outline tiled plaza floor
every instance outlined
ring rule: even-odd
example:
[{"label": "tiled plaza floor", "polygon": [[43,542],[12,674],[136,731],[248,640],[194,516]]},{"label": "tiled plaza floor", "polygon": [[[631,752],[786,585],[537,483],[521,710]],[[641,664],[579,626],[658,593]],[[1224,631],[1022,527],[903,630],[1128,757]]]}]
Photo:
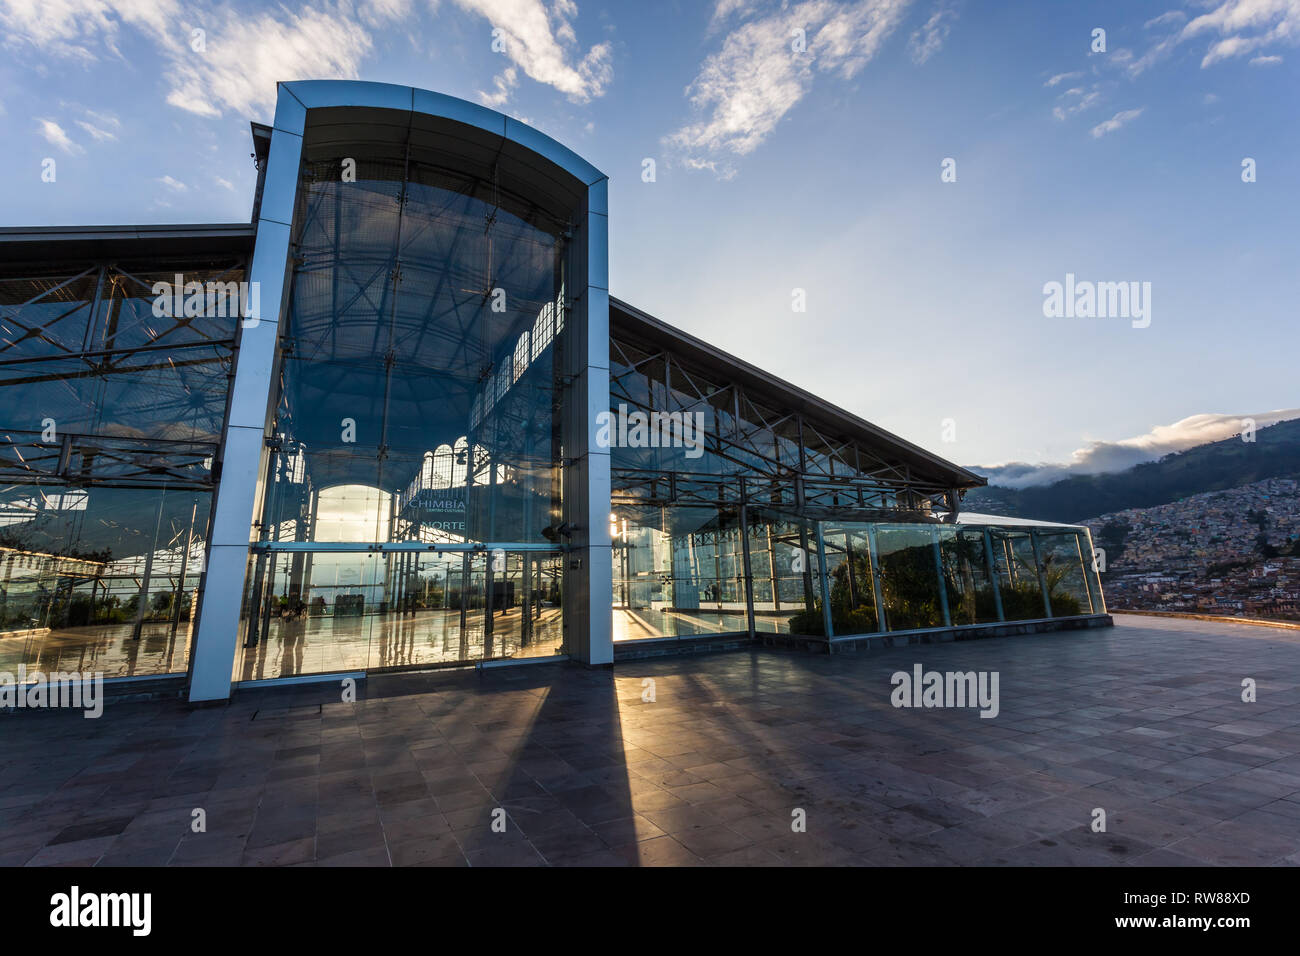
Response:
[{"label": "tiled plaza floor", "polygon": [[[1118,616],[1116,628],[899,648],[836,657],[768,650],[621,663],[614,672],[556,665],[370,679],[356,704],[342,703],[335,686],[244,691],[227,707],[192,710],[178,702],[111,703],[99,721],[68,713],[0,714],[0,865],[483,865],[506,864],[937,865],[1300,864],[1300,635],[1292,631],[1223,623]],[[1000,715],[983,720],[975,709],[894,709],[889,675],[917,663],[935,671],[999,671]],[[1257,703],[1241,702],[1242,679],[1257,681]],[[195,807],[206,811],[206,833],[190,830]],[[791,832],[793,811],[806,811],[807,833]],[[1106,833],[1091,830],[1094,808],[1106,810]],[[643,702],[643,679],[653,678],[654,702]]]}]

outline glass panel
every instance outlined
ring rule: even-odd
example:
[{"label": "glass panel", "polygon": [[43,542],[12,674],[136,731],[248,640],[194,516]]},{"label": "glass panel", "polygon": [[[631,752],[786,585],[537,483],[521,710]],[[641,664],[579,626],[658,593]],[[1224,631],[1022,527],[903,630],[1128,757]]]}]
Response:
[{"label": "glass panel", "polygon": [[80,670],[112,677],[184,673],[188,661],[191,613],[200,576],[211,503],[212,472],[223,425],[238,313],[209,307],[204,294],[176,319],[158,307],[153,283],[194,283],[201,293],[209,280],[238,288],[244,277],[243,263],[233,256],[224,260],[177,258],[140,262],[52,264],[35,273],[10,265],[0,277],[0,433],[6,437],[0,453],[0,669]]},{"label": "glass panel", "polygon": [[734,510],[703,506],[672,505],[668,506],[616,506],[611,515],[611,536],[613,540],[614,636],[615,641],[748,631],[743,571],[743,554],[738,515]]},{"label": "glass panel", "polygon": [[562,555],[556,552],[406,552],[370,553],[321,551],[261,553],[253,559],[244,606],[244,645],[234,673],[235,680],[260,680],[308,674],[408,668],[562,654]]},{"label": "glass panel", "polygon": [[380,157],[359,160],[357,183],[340,183],[334,159],[310,163],[295,222],[302,250],[293,274],[288,337],[276,422],[280,445],[267,487],[263,538],[276,541],[277,527],[302,541],[338,541],[342,526],[353,527],[356,542],[411,540],[446,543],[489,542],[545,544],[561,513],[559,352],[566,337],[563,230],[491,183],[458,176],[419,161]]},{"label": "glass panel", "polygon": [[868,536],[865,526],[858,529],[835,530],[829,526],[822,535],[827,554],[833,634],[837,636],[871,633],[879,630]]},{"label": "glass panel", "polygon": [[944,525],[939,528],[941,553],[951,621],[954,626],[998,622],[996,599],[993,592],[993,583],[989,570],[982,530],[978,528],[970,529]]},{"label": "glass panel", "polygon": [[1102,614],[1107,612],[1104,601],[1104,594],[1099,576],[1094,545],[1089,530],[1085,529],[1077,533],[1087,583],[1089,587],[1092,613]]},{"label": "glass panel", "polygon": [[210,493],[162,488],[127,489],[98,486],[74,490],[61,485],[10,485],[0,490],[0,670],[13,673],[21,663],[30,671],[86,671],[112,677],[183,673],[188,660],[192,606],[202,571]]},{"label": "glass panel", "polygon": [[944,626],[940,599],[938,570],[935,563],[934,544],[931,525],[916,526],[881,526],[877,532],[877,543],[880,566],[880,574],[887,629],[893,631]]},{"label": "glass panel", "polygon": [[81,352],[85,347],[100,271],[97,267],[70,269],[60,274],[22,274],[0,278],[0,361],[39,357],[54,357]]},{"label": "glass panel", "polygon": [[755,627],[758,631],[824,636],[825,628],[821,600],[820,576],[815,528],[808,523],[764,509],[752,509],[750,513],[750,565],[753,576]]},{"label": "glass panel", "polygon": [[1043,618],[1046,612],[1029,532],[993,528],[990,532],[1005,619],[1009,621]]},{"label": "glass panel", "polygon": [[563,572],[562,555],[533,552],[499,552],[489,556],[490,582],[490,614],[485,614],[484,658],[544,657],[563,653],[559,594]]},{"label": "glass panel", "polygon": [[200,441],[217,445],[223,423],[230,362],[229,348],[204,346],[171,353],[159,352],[120,355],[104,360],[69,357],[0,367],[0,420],[30,440],[38,440],[53,421],[57,435],[126,437],[162,441]]},{"label": "glass panel", "polygon": [[1091,606],[1077,535],[1072,532],[1049,533],[1038,531],[1037,535],[1040,557],[1054,617],[1067,617],[1090,613]]}]

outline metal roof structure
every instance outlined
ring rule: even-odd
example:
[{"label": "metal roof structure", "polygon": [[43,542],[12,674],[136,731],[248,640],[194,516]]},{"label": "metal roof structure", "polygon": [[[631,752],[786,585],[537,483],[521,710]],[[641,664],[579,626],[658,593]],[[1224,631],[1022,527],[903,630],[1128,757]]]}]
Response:
[{"label": "metal roof structure", "polygon": [[940,486],[963,489],[987,485],[985,478],[935,455],[807,391],[667,323],[611,295],[611,335],[625,337],[666,350],[745,387],[749,394],[781,410],[798,412],[837,430],[842,438],[857,441],[869,446],[882,457],[899,461],[914,472],[914,477],[923,477]]}]

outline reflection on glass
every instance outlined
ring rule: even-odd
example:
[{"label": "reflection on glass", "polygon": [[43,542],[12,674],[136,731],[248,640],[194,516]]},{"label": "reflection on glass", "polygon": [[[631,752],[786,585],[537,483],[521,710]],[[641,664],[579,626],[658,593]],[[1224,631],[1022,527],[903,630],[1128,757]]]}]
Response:
[{"label": "reflection on glass", "polygon": [[891,631],[936,627],[945,625],[936,564],[934,531],[930,525],[882,526],[877,531],[877,543],[880,566],[880,578],[887,629]]},{"label": "reflection on glass", "polygon": [[821,597],[819,560],[814,526],[764,509],[754,509],[750,514],[751,569],[754,581],[755,627],[757,631],[813,635],[822,635],[825,631]]},{"label": "reflection on glass", "polygon": [[1092,613],[1102,614],[1106,613],[1103,590],[1101,586],[1094,547],[1089,530],[1085,528],[1077,531],[1081,560],[1083,564],[1091,602]]},{"label": "reflection on glass", "polygon": [[743,555],[738,516],[734,511],[704,506],[639,506],[617,506],[610,516],[613,570],[614,637],[615,641],[748,631],[744,586]]},{"label": "reflection on glass", "polygon": [[[452,172],[434,147],[405,149],[362,143],[332,156],[309,137],[294,222],[295,260],[260,534],[244,594],[244,649],[234,677],[246,680],[335,671],[378,670],[563,653],[562,553],[552,548],[561,519],[561,353],[567,339],[565,281],[567,224],[511,192],[497,169],[486,179]],[[357,156],[357,181],[342,183],[337,173],[341,156]]]},{"label": "reflection on glass", "polygon": [[1030,533],[1025,531],[992,528],[989,532],[999,580],[999,590],[1005,619],[1010,621],[1042,618],[1047,616],[1039,570]]},{"label": "reflection on glass", "polygon": [[203,568],[204,538],[211,495],[206,492],[98,487],[72,490],[12,485],[0,495],[0,671],[15,673],[20,663],[30,671],[97,671],[112,677],[183,673],[187,665],[194,597]]},{"label": "reflection on glass", "polygon": [[245,639],[234,672],[235,680],[259,680],[317,673],[367,671],[529,657],[545,657],[564,653],[562,627],[562,555],[556,552],[372,552],[261,552],[254,558],[244,601],[243,628]]},{"label": "reflection on glass", "polygon": [[1078,537],[1073,531],[1055,533],[1040,531],[1036,533],[1044,580],[1047,587],[1053,617],[1066,617],[1089,613],[1091,606]]},{"label": "reflection on glass", "polygon": [[866,525],[846,525],[836,524],[826,526],[823,532],[823,541],[826,551],[833,636],[846,636],[876,632],[879,628],[870,544]]},{"label": "reflection on glass", "polygon": [[943,525],[938,528],[945,584],[952,625],[961,625],[998,622],[999,618],[993,580],[989,570],[984,537],[981,528],[969,529]]},{"label": "reflection on glass", "polygon": [[296,251],[275,427],[278,436],[265,492],[263,541],[410,541],[469,545],[488,542],[549,543],[544,533],[560,516],[560,350],[567,336],[564,226],[495,183],[447,172],[430,153],[371,158],[361,149],[356,183],[339,182],[337,157],[311,155],[295,215]]},{"label": "reflection on glass", "polygon": [[172,318],[155,314],[153,284],[182,274],[187,282],[238,283],[244,279],[243,264],[234,256],[227,260],[181,257],[119,263],[0,263],[0,491],[0,671],[82,671],[116,677],[185,673],[188,661],[192,609],[201,573],[213,485],[212,468],[222,432],[238,315],[224,312]]},{"label": "reflection on glass", "polygon": [[[1054,617],[1094,613],[1095,571],[1081,559],[1091,545],[1086,533],[1066,528],[1025,529],[926,523],[889,525],[861,522],[805,522],[765,508],[749,510],[747,536],[731,535],[732,512],[712,506],[668,506],[622,505],[612,515],[615,640],[722,633],[745,630],[746,594],[742,545],[748,550],[754,626],[757,632],[825,636],[824,590],[828,594],[832,637],[878,633],[882,614],[889,632],[1039,618],[1046,616],[1042,583],[1048,587]],[[819,530],[827,568],[823,583],[817,547]]]}]

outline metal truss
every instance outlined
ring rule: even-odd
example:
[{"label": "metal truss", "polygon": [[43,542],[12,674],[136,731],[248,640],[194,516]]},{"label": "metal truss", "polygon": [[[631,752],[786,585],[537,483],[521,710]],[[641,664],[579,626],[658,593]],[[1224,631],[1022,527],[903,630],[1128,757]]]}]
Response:
[{"label": "metal truss", "polygon": [[630,411],[692,414],[700,411],[706,424],[705,451],[724,466],[723,474],[687,470],[614,468],[613,497],[618,503],[742,503],[780,508],[802,516],[858,514],[863,521],[908,516],[908,520],[927,520],[930,503],[955,495],[950,479],[938,474],[929,475],[867,443],[838,435],[823,423],[798,411],[776,412],[738,383],[720,380],[684,363],[670,349],[646,347],[620,338],[616,331],[611,338],[611,408],[624,404]]},{"label": "metal truss", "polygon": [[[31,406],[30,418],[0,423],[6,430],[0,452],[0,482],[56,484],[207,490],[213,487],[239,315],[156,315],[154,283],[174,283],[178,273],[185,282],[228,283],[245,279],[247,262],[239,255],[159,257],[143,262],[102,261],[73,265],[56,274],[24,266],[0,275],[0,388],[16,389]],[[49,418],[54,435],[30,427]]]}]

